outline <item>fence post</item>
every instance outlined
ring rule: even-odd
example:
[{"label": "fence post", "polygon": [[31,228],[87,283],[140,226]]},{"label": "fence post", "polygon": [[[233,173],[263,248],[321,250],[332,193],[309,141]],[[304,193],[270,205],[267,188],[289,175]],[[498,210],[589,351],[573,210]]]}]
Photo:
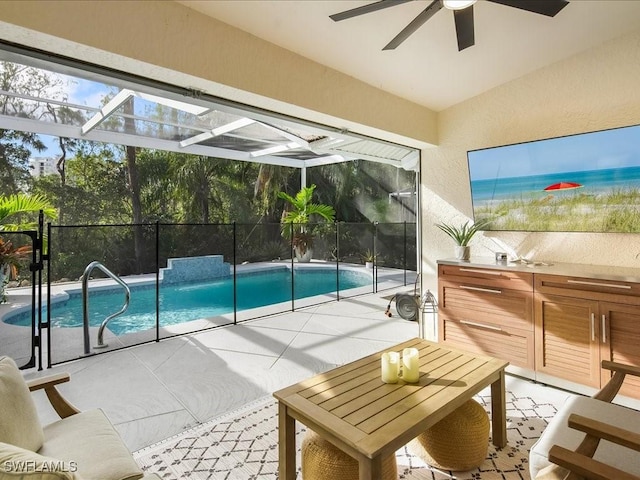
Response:
[{"label": "fence post", "polygon": [[293,223],[290,223],[290,243],[291,265],[291,312],[295,311],[295,288],[294,284],[295,280],[294,273],[294,247],[293,240],[294,238],[293,233],[294,229],[293,227]]},{"label": "fence post", "polygon": [[378,274],[377,253],[377,243],[378,225],[378,221],[374,221],[373,244],[373,253],[374,255],[373,260],[374,264],[373,293],[377,293]]},{"label": "fence post", "polygon": [[[32,303],[31,313],[32,319],[32,338],[30,366],[35,366],[35,350],[36,342],[34,337],[36,334],[36,317],[35,306],[38,305],[37,322],[38,369],[42,371],[42,278],[43,262],[42,258],[44,245],[43,238],[44,212],[40,210],[38,216],[38,229],[33,235],[29,235],[32,242],[32,265],[31,263]],[[37,289],[38,298],[36,303],[36,281],[38,286]]]},{"label": "fence post", "polygon": [[156,278],[156,323],[156,337],[155,341],[159,343],[160,337],[160,332],[159,328],[160,320],[160,278],[159,279],[160,259],[159,249],[160,243],[160,224],[158,220],[156,220],[155,225],[155,246]]},{"label": "fence post", "polygon": [[340,289],[339,268],[339,259],[340,255],[339,240],[339,230],[338,232],[339,224],[337,221],[334,221],[335,231],[336,253],[336,297],[338,302],[340,299]]},{"label": "fence post", "polygon": [[406,219],[403,223],[404,225],[403,246],[404,246],[403,255],[403,264],[404,282],[404,286],[408,285],[407,284],[407,224]]},{"label": "fence post", "polygon": [[[47,222],[47,252],[44,258],[47,262],[47,312],[46,316],[47,334],[47,368],[51,368],[51,331],[50,327],[51,315],[51,247],[52,243],[51,228],[51,223]],[[42,368],[41,361],[41,352],[40,355],[40,369]]]},{"label": "fence post", "polygon": [[237,273],[236,269],[237,261],[237,233],[236,220],[233,223],[233,297],[234,319],[234,325],[237,325]]}]

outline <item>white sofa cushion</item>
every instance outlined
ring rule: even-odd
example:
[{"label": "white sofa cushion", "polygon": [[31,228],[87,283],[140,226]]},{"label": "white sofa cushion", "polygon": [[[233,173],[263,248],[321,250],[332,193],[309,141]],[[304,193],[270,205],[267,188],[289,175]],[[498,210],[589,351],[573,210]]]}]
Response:
[{"label": "white sofa cushion", "polygon": [[44,439],[43,431],[32,396],[15,362],[9,357],[0,357],[0,441],[35,452],[40,449]]},{"label": "white sofa cushion", "polygon": [[135,461],[117,432],[102,410],[94,409],[75,414],[44,427],[45,440],[42,447],[38,453],[77,464],[79,475],[85,480],[135,480],[142,477],[143,473]]},{"label": "white sofa cushion", "polygon": [[[550,465],[548,458],[548,453],[552,445],[559,445],[571,450],[575,450],[586,435],[578,430],[568,428],[568,417],[572,414],[580,415],[635,432],[640,432],[640,412],[632,409],[582,396],[571,396],[565,403],[557,414],[548,425],[539,439],[531,448],[529,459],[529,466],[531,479],[535,479],[539,471]],[[640,475],[640,455],[634,451],[607,441],[602,440],[593,458],[633,474]]]},{"label": "white sofa cushion", "polygon": [[80,477],[74,474],[76,468],[74,464],[70,464],[59,460],[43,456],[37,453],[12,445],[6,443],[0,442],[0,480],[81,480]]}]

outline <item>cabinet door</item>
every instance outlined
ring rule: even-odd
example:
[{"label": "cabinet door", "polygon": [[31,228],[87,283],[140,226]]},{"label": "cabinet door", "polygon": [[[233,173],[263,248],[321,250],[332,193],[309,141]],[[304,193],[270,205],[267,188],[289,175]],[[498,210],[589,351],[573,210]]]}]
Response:
[{"label": "cabinet door", "polygon": [[[601,358],[621,363],[640,366],[640,309],[634,306],[600,302],[600,330]],[[626,375],[620,394],[640,399],[640,378]],[[603,386],[610,378],[612,373],[608,370],[602,369],[602,382]]]},{"label": "cabinet door", "polygon": [[599,323],[595,321],[599,306],[598,302],[581,299],[548,295],[536,295],[535,304],[535,364],[538,371],[579,383],[595,387],[600,387],[599,344]]}]

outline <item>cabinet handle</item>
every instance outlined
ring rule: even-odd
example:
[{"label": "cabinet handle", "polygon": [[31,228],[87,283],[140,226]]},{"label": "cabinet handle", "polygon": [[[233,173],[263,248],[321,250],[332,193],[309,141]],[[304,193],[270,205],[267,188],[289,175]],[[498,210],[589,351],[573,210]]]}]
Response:
[{"label": "cabinet handle", "polygon": [[605,314],[602,314],[601,318],[602,338],[602,342],[605,343],[607,342],[606,335],[606,318]]},{"label": "cabinet handle", "polygon": [[472,326],[488,329],[498,331],[503,331],[502,328],[496,326],[488,325],[470,321],[464,320],[460,320],[460,323],[467,325]]},{"label": "cabinet handle", "polygon": [[497,289],[493,289],[477,287],[461,285],[460,284],[459,288],[469,290],[484,292],[497,294],[501,294],[502,292],[501,290]]},{"label": "cabinet handle", "polygon": [[593,343],[595,340],[595,315],[592,311],[590,318],[591,316],[591,339]]},{"label": "cabinet handle", "polygon": [[501,276],[503,272],[489,270],[485,270],[468,268],[460,268],[459,271],[475,273],[487,274],[488,275]]},{"label": "cabinet handle", "polygon": [[600,286],[607,287],[623,289],[629,289],[633,288],[629,285],[617,284],[615,284],[596,282],[576,280],[572,280],[568,279],[566,283],[576,284],[596,286]]}]

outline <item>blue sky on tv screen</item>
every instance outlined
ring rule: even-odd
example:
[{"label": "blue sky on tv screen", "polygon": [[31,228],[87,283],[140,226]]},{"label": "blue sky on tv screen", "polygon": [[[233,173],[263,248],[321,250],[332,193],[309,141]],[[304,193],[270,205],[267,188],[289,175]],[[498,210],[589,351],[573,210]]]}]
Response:
[{"label": "blue sky on tv screen", "polygon": [[471,181],[561,173],[623,168],[640,166],[640,125],[635,126],[513,145],[472,151],[468,152],[469,169]]}]

